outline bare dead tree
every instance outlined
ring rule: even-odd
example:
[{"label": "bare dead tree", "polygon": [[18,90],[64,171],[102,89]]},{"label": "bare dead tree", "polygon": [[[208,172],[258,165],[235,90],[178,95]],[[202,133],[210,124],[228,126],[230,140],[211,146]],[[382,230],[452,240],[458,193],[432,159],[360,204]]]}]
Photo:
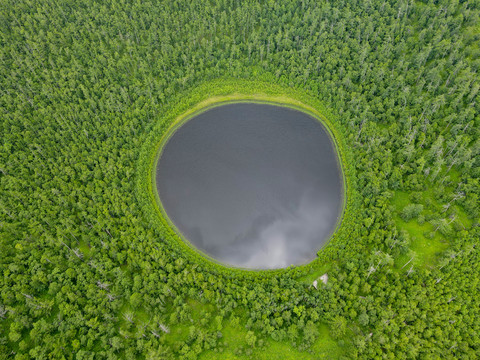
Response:
[{"label": "bare dead tree", "polygon": [[102,283],[101,281],[97,281],[97,286],[101,289],[108,291],[109,289],[109,287],[110,285],[106,283]]},{"label": "bare dead tree", "polygon": [[394,241],[390,247],[391,250],[393,247],[397,242],[396,235],[394,235],[393,239]]},{"label": "bare dead tree", "polygon": [[410,268],[407,272],[407,276],[409,276],[413,271],[413,266],[412,264]]},{"label": "bare dead tree", "polygon": [[141,336],[145,338],[146,338],[146,334],[145,332],[149,324],[149,322],[142,322],[140,326],[142,331],[142,332]]},{"label": "bare dead tree", "polygon": [[371,274],[376,271],[376,268],[372,266],[371,266],[368,271],[367,280]]},{"label": "bare dead tree", "polygon": [[170,331],[168,327],[166,325],[159,323],[159,326],[162,331],[166,333],[169,333]]},{"label": "bare dead tree", "polygon": [[403,265],[401,269],[402,269],[411,262],[414,258],[413,256],[407,263]]},{"label": "bare dead tree", "polygon": [[72,251],[79,259],[83,259],[83,255],[84,256],[80,249],[76,248],[77,249],[73,249]]},{"label": "bare dead tree", "polygon": [[0,318],[5,319],[6,317],[6,315],[8,311],[3,305],[0,305]]},{"label": "bare dead tree", "polygon": [[134,324],[133,318],[133,314],[130,312],[126,312],[128,313],[124,313],[123,316],[124,319],[132,324]]}]

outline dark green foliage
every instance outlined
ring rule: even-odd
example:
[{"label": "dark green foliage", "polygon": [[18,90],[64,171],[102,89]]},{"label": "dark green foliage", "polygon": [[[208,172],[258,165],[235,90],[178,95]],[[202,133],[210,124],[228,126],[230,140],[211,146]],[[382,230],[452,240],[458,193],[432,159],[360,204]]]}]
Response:
[{"label": "dark green foliage", "polygon": [[[210,349],[221,355],[232,343],[227,337],[229,325],[245,331],[241,346],[232,350],[247,358],[268,350],[267,343],[275,340],[316,352],[319,323],[327,324],[349,358],[374,359],[474,359],[480,357],[479,255],[480,173],[480,27],[478,0],[398,1],[170,1],[166,2],[20,1],[5,0],[0,6],[0,359],[72,359],[194,359]],[[348,181],[347,214],[337,234],[311,265],[279,271],[254,273],[220,267],[185,249],[154,209],[146,178],[156,143],[174,119],[207,97],[237,93],[290,97],[312,106],[326,116],[339,142]],[[433,262],[423,265],[414,249],[416,226],[421,226],[427,242],[440,238],[449,249],[436,255]],[[328,271],[329,282],[314,289],[311,281]],[[393,199],[400,192],[410,194],[409,202],[397,207]],[[401,215],[418,221],[402,222]]]}]

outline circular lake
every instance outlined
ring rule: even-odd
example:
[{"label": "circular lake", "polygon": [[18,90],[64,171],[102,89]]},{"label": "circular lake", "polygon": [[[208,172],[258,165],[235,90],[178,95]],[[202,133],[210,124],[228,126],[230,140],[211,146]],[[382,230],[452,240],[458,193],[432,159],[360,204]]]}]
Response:
[{"label": "circular lake", "polygon": [[164,146],[156,168],[156,183],[160,200],[169,218],[185,238],[198,249],[223,263],[237,267],[261,269],[278,268],[305,263],[314,259],[318,250],[327,242],[341,216],[343,204],[343,180],[336,149],[328,132],[318,120],[303,112],[280,106],[251,103],[235,103],[216,107],[196,115],[176,130]]}]

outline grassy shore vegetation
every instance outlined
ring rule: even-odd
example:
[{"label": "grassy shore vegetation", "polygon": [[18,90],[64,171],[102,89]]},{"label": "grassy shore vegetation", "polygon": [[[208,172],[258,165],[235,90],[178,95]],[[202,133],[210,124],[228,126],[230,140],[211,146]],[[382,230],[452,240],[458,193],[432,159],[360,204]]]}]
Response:
[{"label": "grassy shore vegetation", "polygon": [[[250,358],[471,359],[480,357],[479,255],[480,175],[480,63],[479,4],[478,0],[266,1],[175,1],[161,2],[119,1],[5,1],[0,8],[0,359],[165,359]],[[324,117],[337,141],[344,168],[348,194],[345,217],[335,236],[312,264],[278,271],[251,272],[219,266],[185,247],[159,213],[151,187],[151,171],[160,140],[174,120],[208,99],[229,97],[238,94],[306,105]],[[329,282],[313,288],[312,282],[327,271]]]},{"label": "grassy shore vegetation", "polygon": [[[345,154],[345,140],[337,129],[318,109],[326,110],[319,101],[300,92],[287,88],[278,87],[268,83],[236,80],[217,80],[200,85],[187,94],[182,94],[183,101],[170,111],[166,111],[163,118],[158,123],[149,133],[143,147],[137,172],[138,186],[137,192],[144,207],[144,212],[161,232],[162,238],[172,243],[170,245],[181,250],[185,254],[190,254],[196,263],[221,271],[223,266],[205,254],[199,254],[199,250],[192,248],[186,239],[182,239],[178,232],[173,232],[174,225],[169,219],[163,208],[156,189],[155,168],[163,147],[175,130],[194,116],[211,108],[229,103],[242,102],[268,103],[291,108],[306,112],[320,121],[329,133],[337,150],[345,189],[343,219],[338,224],[337,229],[332,236],[331,244],[319,252],[319,257],[313,262],[304,266],[290,269],[296,276],[311,271],[335,256],[336,251],[335,247],[338,243],[337,239],[342,238],[344,243],[348,241],[349,236],[347,232],[352,221],[350,217],[353,205],[353,196],[350,192],[351,187],[348,183],[350,178],[349,172],[352,167],[346,167],[347,159],[352,162],[350,153]],[[271,270],[250,272],[229,268],[223,270],[240,277],[270,277],[286,270],[273,271]]]}]

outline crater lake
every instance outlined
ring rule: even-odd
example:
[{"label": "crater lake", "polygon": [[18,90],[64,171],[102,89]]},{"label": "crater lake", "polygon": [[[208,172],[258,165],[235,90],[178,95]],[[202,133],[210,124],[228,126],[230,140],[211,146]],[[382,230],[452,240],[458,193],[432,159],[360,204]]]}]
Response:
[{"label": "crater lake", "polygon": [[161,203],[168,217],[183,237],[195,247],[220,262],[230,266],[253,269],[279,268],[306,263],[314,259],[318,250],[328,241],[342,216],[344,192],[342,172],[339,157],[331,135],[320,121],[306,113],[286,107],[267,104],[247,103],[234,103],[217,106],[192,117],[177,129],[163,146],[156,167],[155,181]]}]

